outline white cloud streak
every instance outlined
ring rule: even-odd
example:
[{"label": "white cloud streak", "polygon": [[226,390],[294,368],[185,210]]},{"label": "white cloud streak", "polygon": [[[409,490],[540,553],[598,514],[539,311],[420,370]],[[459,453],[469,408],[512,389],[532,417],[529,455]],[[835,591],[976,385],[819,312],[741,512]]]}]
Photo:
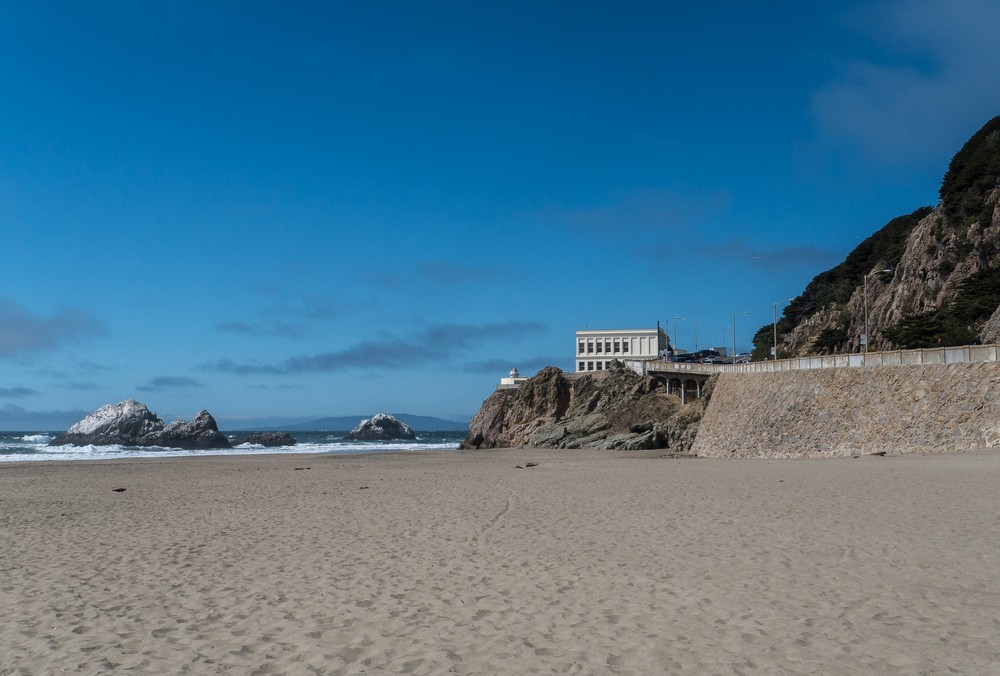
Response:
[{"label": "white cloud streak", "polygon": [[845,18],[858,32],[869,35],[875,45],[887,50],[881,59],[857,60],[842,64],[839,77],[814,93],[811,103],[814,122],[822,140],[835,143],[849,143],[870,159],[893,166],[915,161],[936,160],[951,153],[989,119],[1000,113],[1000,60],[1000,4],[993,0],[891,0],[857,10]]}]

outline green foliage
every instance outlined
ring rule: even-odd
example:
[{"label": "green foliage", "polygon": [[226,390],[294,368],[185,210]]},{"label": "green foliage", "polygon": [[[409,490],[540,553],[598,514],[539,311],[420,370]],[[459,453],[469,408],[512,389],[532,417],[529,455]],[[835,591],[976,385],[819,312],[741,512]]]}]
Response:
[{"label": "green foliage", "polygon": [[[830,305],[846,303],[854,292],[863,282],[865,274],[876,268],[894,268],[899,262],[905,250],[907,238],[919,221],[931,212],[931,207],[923,207],[910,214],[893,219],[855,248],[841,264],[816,276],[801,295],[797,297],[785,308],[778,324],[779,336],[793,330],[803,321],[819,310]],[[763,359],[770,355],[770,350],[773,339],[771,333],[758,331],[754,339],[753,359]],[[847,345],[846,329],[836,337],[832,334],[824,337],[824,344],[831,351]]]},{"label": "green foliage", "polygon": [[848,333],[848,324],[847,317],[841,312],[837,317],[837,322],[835,326],[823,329],[817,336],[814,343],[814,352],[821,354],[828,354],[846,351],[849,342]]},{"label": "green foliage", "polygon": [[953,227],[958,228],[977,221],[983,223],[989,220],[995,203],[985,201],[985,193],[1000,184],[1000,115],[987,122],[962,148],[952,159],[945,175],[939,192],[943,211],[947,222]]},{"label": "green foliage", "polygon": [[828,354],[842,351],[848,342],[845,328],[839,325],[838,326],[825,328],[818,335],[814,344],[814,351],[820,354]]},{"label": "green foliage", "polygon": [[758,329],[753,338],[754,347],[751,353],[751,361],[763,361],[771,358],[771,349],[773,345],[773,324],[768,324]]},{"label": "green foliage", "polygon": [[947,306],[923,314],[906,316],[895,325],[884,330],[883,334],[898,348],[909,349],[970,344],[981,339],[971,327],[988,319],[1000,305],[1000,267],[981,270],[965,279],[960,285],[955,300]]},{"label": "green foliage", "polygon": [[793,328],[820,309],[835,304],[844,304],[864,281],[864,275],[874,268],[894,268],[899,262],[905,250],[907,238],[919,221],[931,212],[931,207],[923,207],[910,214],[893,219],[851,251],[841,264],[816,276],[807,286],[804,292],[787,306],[784,313]]},{"label": "green foliage", "polygon": [[[1000,185],[1000,115],[987,122],[953,157],[940,187],[941,207],[945,224],[958,233],[953,254],[939,263],[938,270],[945,275],[955,268],[955,255],[966,256],[976,247],[965,237],[967,226],[974,222],[986,223],[990,218],[996,202],[986,199],[987,192]],[[841,264],[816,276],[799,296],[786,307],[778,326],[779,335],[790,332],[821,309],[845,304],[863,282],[865,274],[880,268],[895,268],[901,259],[909,236],[916,224],[932,210],[924,206],[908,215],[893,219],[853,250]],[[930,313],[906,318],[883,333],[897,346],[906,347],[964,344],[978,338],[969,327],[980,322],[1000,305],[1000,273],[985,271],[966,279],[952,305]],[[846,328],[839,325],[818,335],[816,348],[822,351],[839,351],[849,344]],[[773,340],[771,325],[760,328],[755,336],[753,359],[769,358]],[[989,259],[997,248],[990,242],[981,243],[980,261]],[[939,244],[928,244],[928,256],[936,252]]]}]

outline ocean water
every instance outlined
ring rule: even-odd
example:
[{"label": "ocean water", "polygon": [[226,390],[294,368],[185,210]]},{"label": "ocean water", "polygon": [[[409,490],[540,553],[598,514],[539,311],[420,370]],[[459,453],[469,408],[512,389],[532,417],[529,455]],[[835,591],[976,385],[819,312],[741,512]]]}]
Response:
[{"label": "ocean water", "polygon": [[[7,461],[90,460],[185,456],[277,454],[350,454],[404,451],[456,450],[465,435],[460,432],[417,432],[417,440],[399,440],[380,442],[347,441],[342,438],[346,432],[293,432],[292,436],[299,442],[295,446],[269,447],[243,444],[232,449],[202,450],[188,450],[164,447],[94,446],[49,446],[48,442],[61,433],[27,431],[23,432],[0,432],[0,463]],[[232,441],[247,432],[225,432],[226,436]]]}]

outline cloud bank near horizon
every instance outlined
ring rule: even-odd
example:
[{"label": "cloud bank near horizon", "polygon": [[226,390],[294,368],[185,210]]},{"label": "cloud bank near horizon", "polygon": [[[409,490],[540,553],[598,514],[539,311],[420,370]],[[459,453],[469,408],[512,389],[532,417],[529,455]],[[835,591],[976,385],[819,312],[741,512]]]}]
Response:
[{"label": "cloud bank near horizon", "polygon": [[31,353],[56,349],[66,344],[79,342],[107,334],[107,329],[103,322],[78,310],[62,310],[48,317],[41,316],[8,298],[0,296],[0,358],[22,357]]},{"label": "cloud bank near horizon", "polygon": [[448,362],[484,342],[519,338],[544,332],[547,327],[539,322],[512,322],[477,325],[441,324],[422,329],[414,336],[405,338],[388,334],[376,339],[361,341],[341,350],[316,354],[291,357],[275,362],[238,362],[229,358],[224,358],[202,366],[207,370],[243,375],[274,375],[319,372],[330,372],[354,369],[376,369],[411,368]]}]

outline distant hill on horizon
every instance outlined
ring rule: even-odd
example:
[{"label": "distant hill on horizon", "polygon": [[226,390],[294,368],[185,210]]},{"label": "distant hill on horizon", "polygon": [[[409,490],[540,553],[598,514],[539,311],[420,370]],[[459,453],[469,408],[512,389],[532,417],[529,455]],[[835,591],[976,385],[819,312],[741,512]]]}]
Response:
[{"label": "distant hill on horizon", "polygon": [[[349,431],[353,429],[363,420],[372,417],[375,413],[363,415],[326,417],[316,420],[282,426],[276,429],[292,431]],[[394,417],[406,424],[416,431],[430,432],[445,431],[463,432],[468,430],[468,422],[460,422],[428,416],[424,416],[402,413],[389,413]]]}]

